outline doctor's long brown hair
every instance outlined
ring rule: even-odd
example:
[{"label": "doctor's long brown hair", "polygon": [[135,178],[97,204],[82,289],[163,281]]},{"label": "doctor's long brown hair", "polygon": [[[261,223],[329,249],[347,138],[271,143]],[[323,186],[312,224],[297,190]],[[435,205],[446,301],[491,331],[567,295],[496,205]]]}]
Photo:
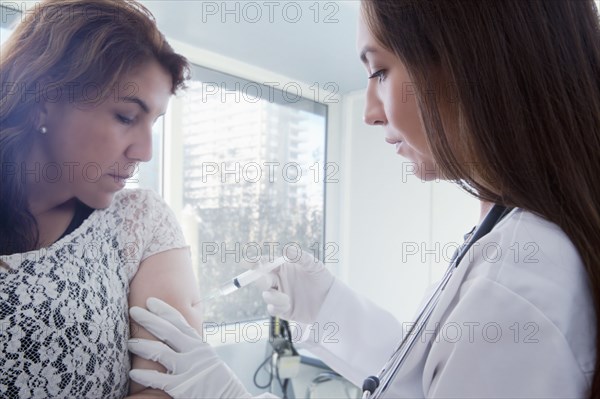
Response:
[{"label": "doctor's long brown hair", "polygon": [[[600,25],[598,11],[592,0],[363,0],[362,7],[369,28],[379,42],[398,56],[409,72],[430,147],[442,174],[479,198],[496,203],[520,207],[535,213],[559,225],[577,248],[586,268],[594,300],[596,315],[600,315]],[[590,398],[600,398],[600,340],[596,337],[596,363]],[[596,317],[596,329],[600,333],[600,317]],[[451,131],[453,138],[449,140],[446,133]]]}]

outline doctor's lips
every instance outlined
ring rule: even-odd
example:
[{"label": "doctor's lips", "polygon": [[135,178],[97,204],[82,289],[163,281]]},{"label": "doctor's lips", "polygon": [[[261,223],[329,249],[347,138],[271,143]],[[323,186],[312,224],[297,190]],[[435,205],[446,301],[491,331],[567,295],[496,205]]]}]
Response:
[{"label": "doctor's lips", "polygon": [[404,141],[396,138],[391,138],[387,137],[386,136],[385,141],[390,144],[395,145],[396,149],[396,153],[398,153],[400,149],[403,142]]}]

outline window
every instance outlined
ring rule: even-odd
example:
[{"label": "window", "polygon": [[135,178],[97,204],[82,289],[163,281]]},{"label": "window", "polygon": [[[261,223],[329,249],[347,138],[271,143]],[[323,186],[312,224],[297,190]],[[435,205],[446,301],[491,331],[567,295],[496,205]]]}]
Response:
[{"label": "window", "polygon": [[0,26],[0,45],[2,45],[6,40],[9,36],[12,31],[7,28],[3,27],[5,26]]},{"label": "window", "polygon": [[12,32],[15,26],[19,21],[21,17],[21,13],[19,9],[15,8],[18,4],[11,4],[10,7],[7,3],[7,5],[0,5],[0,46],[6,41]]},{"label": "window", "polygon": [[[265,258],[281,256],[284,247],[289,246],[318,253],[324,242],[324,187],[322,175],[325,162],[326,106],[297,96],[293,89],[279,90],[194,65],[188,88],[180,100],[183,150],[183,225],[192,248],[198,280],[202,292],[206,293],[245,270],[244,265],[252,265],[259,255]],[[251,286],[227,296],[204,303],[205,320],[219,323],[247,321],[267,317],[259,290]]]}]

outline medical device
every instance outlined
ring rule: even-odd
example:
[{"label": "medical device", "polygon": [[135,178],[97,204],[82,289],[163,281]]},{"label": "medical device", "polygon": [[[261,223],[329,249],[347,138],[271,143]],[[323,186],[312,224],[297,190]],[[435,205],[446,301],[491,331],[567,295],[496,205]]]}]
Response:
[{"label": "medical device", "polygon": [[236,291],[241,288],[251,284],[260,278],[265,274],[280,266],[286,262],[285,257],[280,257],[270,262],[261,263],[252,269],[244,272],[230,280],[229,280],[222,284],[216,289],[210,291],[208,295],[202,301],[208,301],[219,297],[228,295]]},{"label": "medical device", "polygon": [[380,398],[387,390],[398,373],[411,350],[415,344],[439,300],[442,293],[458,264],[473,244],[479,239],[491,231],[498,222],[512,210],[508,208],[498,205],[494,205],[479,227],[475,231],[471,238],[466,240],[460,248],[458,248],[453,257],[447,270],[433,293],[418,313],[418,316],[408,332],[399,344],[388,361],[384,366],[377,376],[371,376],[364,380],[363,385],[363,399],[371,399]]},{"label": "medical device", "polygon": [[[276,316],[272,316],[270,320],[269,339],[272,349],[265,359],[261,362],[254,374],[253,379],[254,385],[260,389],[264,389],[268,388],[271,393],[275,392],[275,384],[278,384],[282,394],[282,399],[288,399],[288,391],[290,380],[298,375],[300,368],[301,358],[294,346],[293,342],[293,338],[288,321],[281,319]],[[258,383],[258,376],[261,370],[267,371],[269,378],[264,384]]]}]

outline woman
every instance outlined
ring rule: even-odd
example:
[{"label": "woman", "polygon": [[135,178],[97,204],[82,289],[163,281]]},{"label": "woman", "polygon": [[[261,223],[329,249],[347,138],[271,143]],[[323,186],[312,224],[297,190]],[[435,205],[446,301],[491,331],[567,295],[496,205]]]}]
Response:
[{"label": "woman", "polygon": [[[385,396],[396,397],[512,398],[517,397],[600,397],[600,361],[598,340],[600,300],[600,18],[593,1],[453,0],[363,0],[358,35],[358,51],[369,76],[365,122],[384,127],[386,141],[394,145],[397,153],[415,163],[423,179],[439,177],[456,182],[482,201],[482,222],[503,205],[511,210],[459,261],[427,323]],[[303,262],[283,265],[274,275],[277,288],[263,293],[271,314],[313,325],[337,324],[336,343],[306,341],[311,350],[342,375],[357,384],[383,367],[406,332],[390,315],[353,293],[319,264]],[[166,306],[153,303],[150,312],[135,308],[131,313],[161,337],[179,330],[170,324],[159,324],[155,314],[172,315]],[[177,364],[177,375],[202,371],[199,363]],[[148,384],[144,371],[131,370],[131,377]],[[205,393],[200,380],[195,384],[188,383],[198,397]],[[143,342],[131,346],[148,357],[150,351]],[[165,347],[151,354],[168,359]],[[524,253],[525,244],[535,251]]]},{"label": "woman", "polygon": [[[150,12],[134,1],[108,0],[53,0],[39,3],[23,19],[1,50],[0,162],[3,171],[0,191],[0,297],[0,320],[2,324],[0,397],[60,397],[121,398],[129,394],[152,393],[139,385],[129,383],[129,367],[163,369],[156,363],[130,356],[125,343],[131,337],[152,337],[144,330],[128,322],[128,306],[143,304],[148,296],[159,296],[180,310],[195,327],[201,326],[199,312],[190,305],[199,300],[188,249],[172,212],[156,194],[146,190],[122,190],[127,179],[133,175],[139,162],[149,161],[152,152],[151,131],[155,120],[164,113],[170,96],[183,85],[188,69],[187,60],[174,52],[156,26]],[[153,395],[166,396],[162,391]]]}]

